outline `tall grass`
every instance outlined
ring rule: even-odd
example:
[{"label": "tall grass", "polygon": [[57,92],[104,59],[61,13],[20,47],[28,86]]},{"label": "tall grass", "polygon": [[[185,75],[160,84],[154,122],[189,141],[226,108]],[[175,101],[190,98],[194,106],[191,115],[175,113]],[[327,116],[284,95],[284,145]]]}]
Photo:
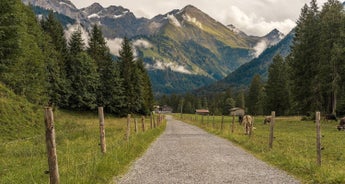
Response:
[{"label": "tall grass", "polygon": [[[300,117],[280,117],[276,118],[275,125],[273,149],[269,149],[268,143],[269,141],[269,125],[263,125],[263,116],[255,117],[255,129],[251,137],[244,135],[244,129],[239,124],[236,118],[234,134],[230,132],[230,126],[233,118],[225,115],[225,125],[223,131],[220,130],[221,116],[215,117],[215,126],[212,125],[213,117],[204,117],[204,121],[202,124],[200,115],[196,121],[194,115],[183,115],[183,121],[196,125],[212,133],[227,139],[246,149],[257,157],[271,164],[288,172],[298,178],[304,183],[345,183],[345,132],[336,130],[337,122],[321,122],[322,144],[324,148],[322,152],[322,167],[317,166],[316,141],[316,132],[315,123],[311,121],[300,121]],[[174,116],[180,118],[179,113]]]},{"label": "tall grass", "polygon": [[[102,154],[99,145],[100,140],[99,135],[99,122],[97,114],[87,113],[75,113],[63,111],[58,111],[54,113],[56,127],[55,128],[56,133],[57,153],[60,177],[60,182],[68,184],[87,183],[112,183],[115,177],[120,175],[126,172],[131,162],[141,155],[148,147],[153,140],[163,132],[165,128],[164,124],[155,129],[150,129],[150,123],[148,118],[145,122],[148,131],[144,132],[140,129],[137,135],[134,131],[134,124],[133,119],[131,125],[131,136],[128,142],[125,139],[126,125],[127,119],[123,119],[112,117],[105,115],[105,129],[107,150],[107,154]],[[27,139],[24,139],[0,142],[0,183],[12,184],[23,183],[49,183],[49,175],[44,172],[48,170],[48,165],[46,153],[45,136],[44,128],[41,132]]]}]

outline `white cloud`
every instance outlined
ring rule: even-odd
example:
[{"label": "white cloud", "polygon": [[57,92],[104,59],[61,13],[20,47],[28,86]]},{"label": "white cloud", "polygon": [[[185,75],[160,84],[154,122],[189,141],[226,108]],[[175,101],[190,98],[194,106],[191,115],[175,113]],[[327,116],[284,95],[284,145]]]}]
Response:
[{"label": "white cloud", "polygon": [[148,49],[146,48],[151,48],[152,46],[152,45],[149,41],[142,39],[137,39],[139,40],[136,40],[133,42],[133,46],[144,48]]},{"label": "white cloud", "polygon": [[119,56],[119,51],[121,50],[122,44],[123,39],[121,38],[117,38],[113,39],[107,39],[106,41],[112,55],[113,54],[117,56]]},{"label": "white cloud", "polygon": [[262,40],[255,45],[256,46],[252,48],[255,50],[255,53],[253,53],[254,57],[258,57],[268,46],[268,45],[267,41],[263,39],[264,40]]},{"label": "white cloud", "polygon": [[69,40],[73,32],[77,31],[79,29],[81,30],[82,36],[81,34],[84,43],[87,48],[88,45],[89,35],[86,30],[81,27],[77,22],[76,24],[72,25],[67,25],[67,30],[65,30],[65,36],[67,40]]},{"label": "white cloud", "polygon": [[[105,7],[112,5],[122,6],[131,10],[138,17],[142,17],[151,18],[159,14],[164,14],[169,12],[174,9],[181,9],[189,4],[193,5],[225,25],[233,24],[242,31],[248,34],[261,36],[276,28],[285,34],[287,34],[295,25],[295,23],[299,16],[301,9],[305,3],[309,4],[310,0],[254,0],[256,1],[248,0],[215,0],[211,1],[205,0],[171,0],[167,1],[147,0],[99,0],[97,1]],[[90,5],[97,0],[85,0],[81,1],[75,0],[70,0],[79,8],[85,7]],[[317,0],[320,7],[326,0]]]},{"label": "white cloud", "polygon": [[181,27],[181,25],[179,21],[178,21],[174,15],[167,15],[168,20],[169,18],[170,24],[171,22],[174,26],[178,27]]},{"label": "white cloud", "polygon": [[165,70],[169,69],[176,72],[187,74],[193,74],[183,66],[176,63],[170,62],[163,62],[159,60],[157,60],[156,59],[155,64],[151,65],[150,64],[146,64],[146,68],[151,69],[161,70]]}]

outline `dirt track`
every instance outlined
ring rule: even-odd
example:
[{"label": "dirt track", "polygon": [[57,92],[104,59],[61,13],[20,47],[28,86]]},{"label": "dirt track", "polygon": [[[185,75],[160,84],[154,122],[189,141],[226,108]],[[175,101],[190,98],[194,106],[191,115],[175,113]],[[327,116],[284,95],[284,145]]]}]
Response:
[{"label": "dirt track", "polygon": [[165,132],[156,140],[142,157],[135,162],[128,173],[116,182],[122,184],[143,184],[147,183],[154,184],[160,183],[164,184],[177,183],[239,183],[295,183],[301,183],[284,172],[269,166],[265,163],[257,159],[243,150],[225,139],[219,138],[204,131],[197,127],[189,125],[180,121],[175,120],[168,116],[168,122]]}]

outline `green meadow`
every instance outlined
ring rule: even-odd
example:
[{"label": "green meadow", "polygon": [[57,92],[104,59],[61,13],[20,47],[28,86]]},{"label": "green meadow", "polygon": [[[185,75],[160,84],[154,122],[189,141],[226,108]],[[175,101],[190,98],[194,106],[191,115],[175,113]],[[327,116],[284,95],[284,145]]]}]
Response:
[{"label": "green meadow", "polygon": [[[317,164],[316,141],[316,124],[312,121],[300,121],[301,117],[276,117],[275,121],[273,149],[269,149],[269,125],[263,125],[264,116],[254,116],[254,125],[255,129],[251,137],[244,135],[244,129],[238,122],[236,117],[234,132],[231,132],[232,117],[228,116],[224,116],[224,123],[223,130],[221,130],[221,116],[215,116],[214,121],[212,116],[205,116],[185,115],[182,116],[183,121],[200,127],[211,133],[215,134],[228,140],[242,147],[260,159],[291,174],[304,183],[345,183],[345,132],[336,130],[337,121],[321,121],[322,147],[322,164],[320,168]],[[181,119],[180,114],[175,114],[175,117]]]},{"label": "green meadow", "polygon": [[[149,146],[165,129],[165,123],[154,129],[150,129],[150,121],[149,117],[146,118],[145,123],[147,131],[143,132],[141,128],[141,119],[137,116],[139,130],[136,134],[134,130],[134,122],[132,118],[131,123],[131,133],[130,140],[126,142],[126,131],[127,119],[112,117],[105,114],[105,129],[107,150],[106,154],[102,154],[100,148],[99,122],[97,113],[78,113],[58,110],[54,112],[58,162],[60,177],[60,183],[72,184],[83,183],[111,183],[115,181],[115,178],[126,172],[133,161],[144,153]],[[43,108],[39,118],[42,124],[34,129],[28,127],[19,128],[15,131],[4,133],[0,143],[0,183],[12,184],[23,183],[49,183],[49,174],[46,173],[48,169],[48,165],[45,141],[45,132],[43,118]],[[22,130],[26,136],[31,129],[34,133],[24,138],[16,138],[21,136],[16,135],[15,138],[11,138],[11,134],[19,134]]]}]

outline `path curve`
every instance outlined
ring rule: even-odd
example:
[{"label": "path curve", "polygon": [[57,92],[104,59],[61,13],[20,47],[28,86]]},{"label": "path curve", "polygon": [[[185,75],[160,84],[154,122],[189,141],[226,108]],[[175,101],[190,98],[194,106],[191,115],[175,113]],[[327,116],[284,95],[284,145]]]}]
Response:
[{"label": "path curve", "polygon": [[234,145],[228,141],[210,134],[199,128],[180,121],[174,120],[171,116],[167,116],[167,126],[165,131],[150,147],[144,155],[133,164],[129,172],[116,182],[122,184],[149,184],[192,183],[190,184],[199,183],[270,183],[279,184],[301,183],[281,170],[276,169],[257,159],[242,149]]}]

